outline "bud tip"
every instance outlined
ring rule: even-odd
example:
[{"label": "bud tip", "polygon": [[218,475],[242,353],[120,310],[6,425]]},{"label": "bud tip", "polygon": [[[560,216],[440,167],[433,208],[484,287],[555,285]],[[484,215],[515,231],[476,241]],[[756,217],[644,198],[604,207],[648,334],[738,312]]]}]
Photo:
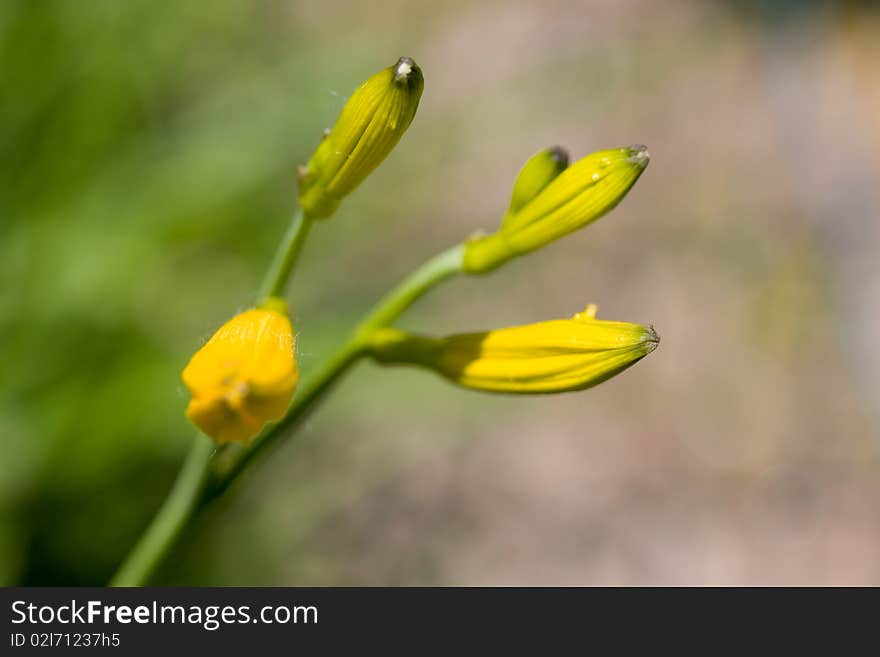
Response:
[{"label": "bud tip", "polygon": [[649,325],[648,330],[648,334],[643,337],[643,341],[651,343],[650,346],[650,351],[656,349],[660,342],[660,338],[655,329],[653,325]]},{"label": "bud tip", "polygon": [[564,148],[560,146],[554,146],[549,149],[550,155],[553,160],[561,164],[565,167],[567,167],[569,163],[569,155],[568,151]]},{"label": "bud tip", "polygon": [[629,154],[628,161],[643,168],[647,166],[650,160],[650,154],[647,147],[643,145],[633,145],[628,148]]},{"label": "bud tip", "polygon": [[413,59],[409,57],[401,57],[394,67],[394,81],[398,84],[405,84],[410,85],[416,80],[421,77],[421,71]]}]

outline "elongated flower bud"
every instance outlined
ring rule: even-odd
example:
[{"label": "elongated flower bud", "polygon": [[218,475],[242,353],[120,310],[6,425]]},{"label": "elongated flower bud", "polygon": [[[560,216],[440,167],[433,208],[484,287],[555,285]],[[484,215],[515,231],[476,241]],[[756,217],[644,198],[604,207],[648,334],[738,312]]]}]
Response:
[{"label": "elongated flower bud", "polygon": [[182,374],[182,379],[193,396],[186,410],[187,416],[199,429],[219,443],[234,441],[247,443],[260,432],[265,423],[280,419],[289,405],[298,381],[298,370],[295,358],[295,336],[283,301],[273,297],[261,307],[245,311],[225,323],[191,359]]},{"label": "elongated flower bud", "polygon": [[569,166],[569,153],[561,147],[555,146],[538,152],[529,159],[520,171],[513,187],[510,204],[507,213],[502,221],[502,227],[527,204],[531,201],[553,180],[564,170]]},{"label": "elongated flower bud", "polygon": [[372,344],[372,355],[381,363],[418,365],[429,368],[461,386],[484,391],[529,394],[555,393],[589,388],[619,373],[653,351],[660,341],[653,328],[630,323],[598,320],[594,318],[595,306],[590,306],[586,311],[566,320],[556,320],[478,333],[454,335],[442,338],[415,336],[393,328],[383,329],[375,334]]},{"label": "elongated flower bud", "polygon": [[586,225],[604,215],[620,202],[647,166],[650,155],[644,146],[633,146],[596,152],[571,165],[554,178],[533,198],[505,218],[500,229],[491,235],[473,238],[466,246],[464,258],[464,270],[470,273],[483,273],[496,268],[511,258],[528,253]]},{"label": "elongated flower bud", "polygon": [[342,199],[356,188],[388,155],[401,138],[415,115],[424,85],[422,72],[412,59],[404,56],[394,65],[378,72],[361,85],[347,101],[333,128],[328,132],[308,163],[300,172],[300,203],[305,214],[313,218],[328,217],[334,212]]}]

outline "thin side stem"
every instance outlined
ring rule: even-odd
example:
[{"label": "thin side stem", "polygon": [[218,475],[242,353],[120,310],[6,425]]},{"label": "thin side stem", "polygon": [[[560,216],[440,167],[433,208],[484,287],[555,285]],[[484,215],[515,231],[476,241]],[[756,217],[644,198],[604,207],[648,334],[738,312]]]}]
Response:
[{"label": "thin side stem", "polygon": [[260,288],[258,303],[269,297],[279,297],[283,296],[288,282],[310,231],[313,220],[303,213],[302,208],[297,208],[274,256],[271,264]]},{"label": "thin side stem", "polygon": [[201,433],[194,437],[190,451],[169,495],[145,532],[111,580],[109,585],[120,587],[140,586],[144,584],[173,544],[198,507],[207,479],[208,465],[215,448],[213,442]]},{"label": "thin side stem", "polygon": [[366,339],[373,330],[390,325],[417,300],[429,290],[448,278],[461,273],[464,248],[464,244],[458,244],[431,258],[385,295],[359,324],[354,333],[361,340]]}]

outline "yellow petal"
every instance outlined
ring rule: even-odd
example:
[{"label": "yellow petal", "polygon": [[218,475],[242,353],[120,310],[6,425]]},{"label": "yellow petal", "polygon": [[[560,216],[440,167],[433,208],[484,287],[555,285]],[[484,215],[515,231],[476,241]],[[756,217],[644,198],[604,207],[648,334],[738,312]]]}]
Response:
[{"label": "yellow petal", "polygon": [[236,441],[247,442],[255,436],[267,422],[280,419],[290,402],[298,380],[293,329],[286,314],[270,307],[247,310],[234,317],[221,327],[191,359],[181,375],[192,396],[186,416],[205,433],[219,442]]}]

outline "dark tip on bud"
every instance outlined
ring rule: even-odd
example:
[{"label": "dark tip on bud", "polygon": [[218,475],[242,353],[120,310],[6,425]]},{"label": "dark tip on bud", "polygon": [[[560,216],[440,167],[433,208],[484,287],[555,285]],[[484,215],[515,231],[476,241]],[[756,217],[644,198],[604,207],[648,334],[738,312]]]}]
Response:
[{"label": "dark tip on bud", "polygon": [[645,340],[652,343],[651,350],[656,349],[660,342],[660,338],[653,325],[649,325],[649,334]]},{"label": "dark tip on bud", "polygon": [[650,154],[647,147],[643,145],[632,145],[626,149],[628,152],[628,160],[632,163],[644,168],[647,166],[650,160]]},{"label": "dark tip on bud", "polygon": [[560,146],[554,146],[549,149],[551,158],[558,163],[564,168],[568,166],[570,157],[568,151],[564,148]]},{"label": "dark tip on bud", "polygon": [[393,68],[394,82],[399,85],[406,85],[409,89],[422,84],[422,71],[411,57],[401,57]]}]

